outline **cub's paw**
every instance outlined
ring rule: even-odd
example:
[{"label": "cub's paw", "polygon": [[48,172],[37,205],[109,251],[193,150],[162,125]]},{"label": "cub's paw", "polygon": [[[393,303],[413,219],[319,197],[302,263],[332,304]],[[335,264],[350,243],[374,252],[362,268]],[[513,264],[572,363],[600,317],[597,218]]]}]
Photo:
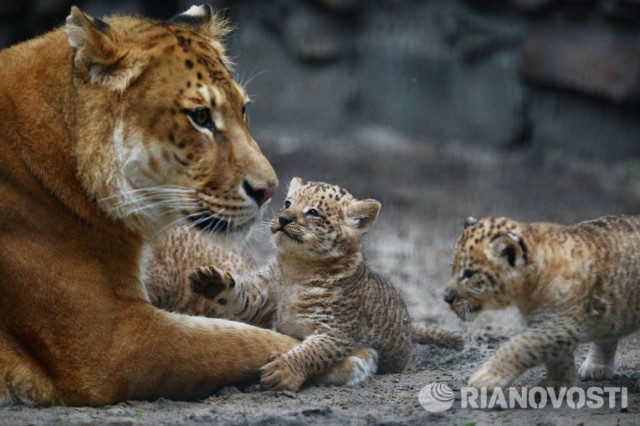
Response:
[{"label": "cub's paw", "polygon": [[604,380],[609,379],[613,377],[613,367],[609,365],[603,364],[593,363],[586,360],[582,365],[579,370],[579,375],[580,379],[585,381],[590,380]]},{"label": "cub's paw", "polygon": [[282,390],[297,391],[304,381],[304,377],[296,372],[289,366],[285,357],[283,354],[273,353],[270,357],[268,363],[260,369],[261,377],[260,383],[265,389],[272,390]]},{"label": "cub's paw", "polygon": [[[201,295],[209,299],[216,299],[220,294],[226,290],[233,289],[235,286],[235,282],[228,272],[224,272],[213,266],[198,267],[194,272],[192,272],[189,276],[190,287],[194,293]],[[227,303],[227,299],[221,297],[216,300],[223,305]]]},{"label": "cub's paw", "polygon": [[475,373],[471,377],[469,381],[469,385],[478,389],[485,388],[490,391],[496,388],[500,388],[508,386],[513,380],[513,378],[501,375],[493,371],[492,370],[490,365],[485,364]]},{"label": "cub's paw", "polygon": [[337,363],[326,372],[314,378],[314,383],[344,386],[351,386],[359,384],[375,374],[377,370],[378,360],[378,356],[377,351],[371,348],[360,348],[351,355]]}]

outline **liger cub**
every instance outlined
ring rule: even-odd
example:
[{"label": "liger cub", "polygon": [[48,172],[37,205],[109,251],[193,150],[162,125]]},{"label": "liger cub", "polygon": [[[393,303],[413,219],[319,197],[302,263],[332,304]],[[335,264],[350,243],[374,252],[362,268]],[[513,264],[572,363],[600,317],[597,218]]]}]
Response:
[{"label": "liger cub", "polygon": [[411,325],[406,305],[392,285],[369,269],[363,260],[360,240],[377,218],[381,205],[373,199],[358,200],[339,186],[313,182],[306,183],[295,177],[291,182],[284,207],[270,223],[278,255],[265,267],[252,274],[233,277],[213,266],[199,268],[190,277],[194,292],[215,300],[245,322],[263,324],[272,321],[279,332],[301,339],[301,343],[285,353],[274,353],[261,371],[261,383],[266,389],[283,390],[296,390],[308,379],[321,383],[353,385],[376,373],[402,372],[409,358],[412,339],[421,343],[432,343],[458,348],[462,341],[456,336],[427,327]]},{"label": "liger cub", "polygon": [[637,329],[640,323],[640,217],[624,216],[608,216],[571,226],[543,223],[521,223],[505,218],[466,219],[464,231],[457,243],[454,253],[452,277],[445,293],[445,300],[462,320],[469,320],[483,310],[503,308],[514,304],[526,319],[529,327],[525,332],[511,339],[469,379],[470,386],[491,388],[507,386],[528,369],[543,363],[547,368],[547,376],[540,385],[558,387],[571,385],[575,378],[574,350],[579,342],[592,342],[590,352],[578,372],[582,380],[598,380],[612,377],[618,340]]}]

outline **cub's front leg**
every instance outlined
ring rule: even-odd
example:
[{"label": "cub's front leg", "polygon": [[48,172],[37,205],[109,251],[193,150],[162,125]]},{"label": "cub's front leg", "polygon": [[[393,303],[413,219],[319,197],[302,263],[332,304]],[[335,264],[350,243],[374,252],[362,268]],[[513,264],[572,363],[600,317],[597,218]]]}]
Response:
[{"label": "cub's front leg", "polygon": [[269,284],[273,279],[273,271],[269,265],[256,273],[240,277],[236,279],[228,272],[222,271],[214,266],[204,266],[196,269],[189,277],[190,285],[193,292],[215,301],[244,322],[255,325],[270,327],[276,307],[275,302],[269,293]]},{"label": "cub's front leg", "polygon": [[575,376],[575,367],[573,363],[573,352],[577,344],[576,333],[572,332],[566,328],[533,328],[511,339],[498,349],[495,355],[488,361],[475,373],[470,378],[469,385],[474,387],[491,389],[510,385],[514,380],[530,368],[545,363],[548,368],[548,375],[544,382],[553,385],[572,383]]},{"label": "cub's front leg", "polygon": [[285,390],[296,391],[306,380],[319,374],[323,373],[339,361],[345,358],[353,349],[348,340],[339,336],[327,334],[312,334],[301,343],[285,353],[276,353],[272,354],[268,364],[261,368],[261,384],[266,388],[272,390]]}]

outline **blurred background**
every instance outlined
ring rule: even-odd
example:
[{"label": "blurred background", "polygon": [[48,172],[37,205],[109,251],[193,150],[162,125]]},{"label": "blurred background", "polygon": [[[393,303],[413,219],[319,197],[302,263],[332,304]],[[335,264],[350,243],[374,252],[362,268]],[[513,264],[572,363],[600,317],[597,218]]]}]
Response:
[{"label": "blurred background", "polygon": [[[230,53],[237,63],[236,75],[256,101],[250,108],[252,127],[264,129],[282,126],[327,136],[359,123],[388,127],[408,137],[446,143],[452,140],[498,150],[513,148],[553,149],[581,158],[612,162],[640,156],[640,0],[367,0],[218,0],[209,2],[214,8],[224,8],[237,29],[229,41]],[[99,17],[116,13],[134,13],[164,19],[187,9],[194,0],[37,0],[5,1],[0,2],[0,46],[7,46],[63,24],[71,5],[75,3],[88,13]],[[280,150],[295,150],[300,138],[293,134],[279,139]]]}]

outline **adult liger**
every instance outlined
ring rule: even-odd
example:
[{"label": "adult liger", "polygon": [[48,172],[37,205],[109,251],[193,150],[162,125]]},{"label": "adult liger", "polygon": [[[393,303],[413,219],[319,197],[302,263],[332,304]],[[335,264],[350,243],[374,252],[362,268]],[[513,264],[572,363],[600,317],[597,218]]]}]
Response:
[{"label": "adult liger", "polygon": [[249,133],[243,112],[248,96],[231,78],[221,40],[228,29],[209,7],[194,7],[166,22],[122,16],[104,21],[90,17],[73,7],[64,27],[0,53],[0,328],[0,403],[22,402],[40,404],[97,405],[132,399],[199,398],[223,384],[255,377],[272,352],[287,352],[297,341],[267,330],[229,321],[185,316],[162,311],[149,305],[142,281],[144,243],[164,228],[181,220],[208,231],[240,235],[248,230],[278,185],[275,173]]}]

